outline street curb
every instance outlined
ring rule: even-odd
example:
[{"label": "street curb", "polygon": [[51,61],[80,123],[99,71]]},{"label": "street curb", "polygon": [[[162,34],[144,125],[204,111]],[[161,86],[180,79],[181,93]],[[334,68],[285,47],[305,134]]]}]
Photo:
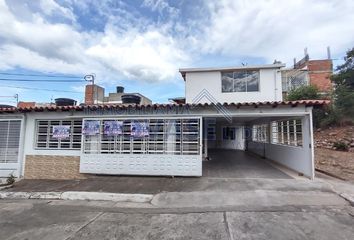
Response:
[{"label": "street curb", "polygon": [[351,194],[349,194],[343,193],[338,195],[340,196],[350,203],[352,207],[353,205],[354,207],[354,194],[349,195]]},{"label": "street curb", "polygon": [[118,193],[96,192],[73,192],[67,191],[69,192],[63,192],[61,195],[61,199],[66,200],[100,200],[105,201],[126,202],[146,203],[151,201],[153,197],[153,195],[149,194],[126,194]]},{"label": "street curb", "polygon": [[118,193],[96,192],[67,191],[69,192],[0,192],[0,199],[35,199],[58,200],[79,200],[102,201],[125,202],[146,203],[150,203],[154,195],[148,194],[128,194]]},{"label": "street curb", "polygon": [[4,190],[10,188],[14,187],[13,186],[13,184],[9,184],[11,185],[6,185],[0,186],[0,190]]}]

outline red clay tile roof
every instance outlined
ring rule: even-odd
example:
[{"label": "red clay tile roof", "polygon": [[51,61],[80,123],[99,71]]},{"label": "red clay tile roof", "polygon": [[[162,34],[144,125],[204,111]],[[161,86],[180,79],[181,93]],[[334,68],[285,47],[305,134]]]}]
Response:
[{"label": "red clay tile roof", "polygon": [[[214,105],[207,103],[203,104],[199,104],[150,104],[146,105],[126,104],[113,104],[91,105],[69,106],[55,106],[35,107],[26,107],[0,108],[0,113],[12,113],[35,112],[42,112],[46,111],[50,112],[55,111],[71,111],[69,110],[78,111],[82,111],[87,109],[91,110],[118,109],[126,109],[130,107],[134,107],[139,109],[144,108],[166,108],[179,106],[184,107],[200,106],[201,107]],[[256,102],[234,103],[223,103],[222,106],[234,106],[238,108],[240,107],[251,106],[257,107],[262,106],[271,106],[275,107],[280,106],[290,106],[294,107],[299,105],[314,106],[318,106],[327,105],[331,102],[328,100],[300,100],[298,101],[276,101]]]}]

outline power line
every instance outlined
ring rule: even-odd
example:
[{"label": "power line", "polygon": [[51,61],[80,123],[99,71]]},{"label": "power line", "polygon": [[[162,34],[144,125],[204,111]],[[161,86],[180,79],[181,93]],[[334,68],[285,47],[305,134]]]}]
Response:
[{"label": "power line", "polygon": [[76,91],[63,90],[51,89],[36,88],[28,87],[22,87],[12,86],[4,85],[0,85],[0,87],[14,88],[19,89],[35,90],[40,91],[44,91],[59,92],[76,93],[82,93],[84,92]]},{"label": "power line", "polygon": [[33,74],[17,73],[12,73],[0,72],[0,75],[4,75],[17,76],[27,76],[44,77],[54,77],[52,78],[59,77],[72,78],[76,78],[83,79],[83,77],[75,76],[67,75],[69,76],[63,75],[53,75],[37,74]]},{"label": "power line", "polygon": [[14,79],[0,78],[0,81],[8,81],[25,82],[48,82],[46,83],[54,82],[52,83],[57,82],[84,82],[84,80],[73,80],[57,79]]}]

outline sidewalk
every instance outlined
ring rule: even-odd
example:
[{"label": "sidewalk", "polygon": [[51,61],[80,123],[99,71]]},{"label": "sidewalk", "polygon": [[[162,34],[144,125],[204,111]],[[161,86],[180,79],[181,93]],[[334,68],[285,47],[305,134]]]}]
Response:
[{"label": "sidewalk", "polygon": [[305,179],[300,180],[292,179],[264,179],[262,178],[254,179],[218,178],[209,178],[205,177],[197,178],[178,177],[174,178],[168,177],[140,177],[118,176],[99,176],[82,180],[23,180],[15,183],[13,187],[4,191],[19,192],[56,192],[75,191],[98,192],[123,193],[140,194],[157,194],[163,192],[184,192],[207,191],[222,191],[226,192],[239,191],[266,190],[297,191],[323,191],[327,192],[332,191],[331,186],[318,180],[312,181]]},{"label": "sidewalk", "polygon": [[314,181],[293,179],[238,179],[216,178],[192,178],[138,177],[99,177],[82,180],[68,181],[38,180],[24,180],[16,183],[13,188],[0,191],[0,198],[7,199],[14,199],[18,198],[27,199],[76,200],[105,200],[119,202],[148,203],[151,207],[168,208],[208,208],[233,207],[239,208],[246,207],[253,209],[261,207],[313,206],[348,206],[349,202],[353,204],[352,198],[354,194],[354,185],[344,182],[331,179],[318,178]]}]

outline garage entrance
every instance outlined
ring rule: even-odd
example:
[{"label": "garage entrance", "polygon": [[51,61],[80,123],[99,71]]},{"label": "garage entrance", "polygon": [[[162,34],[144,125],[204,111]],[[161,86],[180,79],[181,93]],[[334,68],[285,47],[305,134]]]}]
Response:
[{"label": "garage entrance", "polygon": [[203,162],[203,177],[220,178],[255,178],[278,179],[291,179],[291,177],[282,171],[272,165],[264,159],[256,155],[252,154],[246,152],[241,150],[221,149],[209,149],[209,160]]},{"label": "garage entrance", "polygon": [[313,168],[312,129],[312,124],[311,115],[277,115],[263,117],[251,116],[226,118],[224,117],[209,117],[204,119],[204,134],[207,138],[203,140],[204,146],[204,153],[203,172],[203,176],[214,177],[245,178],[272,178],[277,179],[286,178],[292,178],[285,173],[271,165],[269,160],[301,174],[309,178],[313,178],[314,166]]}]

